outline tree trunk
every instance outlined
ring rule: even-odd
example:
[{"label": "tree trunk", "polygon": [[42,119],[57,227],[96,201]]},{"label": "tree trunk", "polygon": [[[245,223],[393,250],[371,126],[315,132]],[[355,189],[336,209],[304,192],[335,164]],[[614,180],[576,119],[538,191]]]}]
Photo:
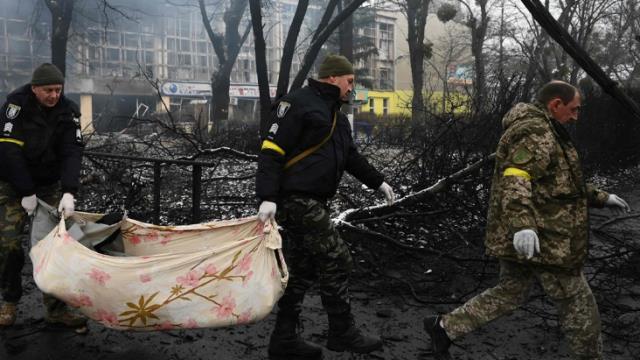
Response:
[{"label": "tree trunk", "polygon": [[[204,26],[218,59],[219,69],[212,77],[211,120],[214,124],[212,131],[220,132],[222,123],[228,119],[230,75],[240,50],[248,34],[250,28],[248,26],[242,38],[237,30],[249,0],[239,0],[232,2],[230,6],[225,12],[223,18],[225,25],[225,34],[221,35],[214,32],[210,24],[211,20],[206,12],[206,7],[203,0],[199,0],[198,2]],[[205,137],[204,131],[201,136]]]},{"label": "tree trunk", "polygon": [[405,14],[407,18],[408,26],[408,37],[409,53],[413,91],[412,104],[412,120],[416,123],[420,123],[424,119],[425,111],[423,92],[424,80],[424,63],[426,59],[425,38],[425,30],[430,0],[406,0]]},{"label": "tree trunk", "polygon": [[[340,26],[339,36],[340,42],[340,54],[346,57],[349,61],[353,62],[353,16],[349,16]],[[340,10],[345,7],[352,1],[350,0],[342,0],[342,5]]]},{"label": "tree trunk", "polygon": [[301,66],[301,68],[291,85],[291,91],[301,87],[308,74],[311,69],[316,58],[322,46],[337,27],[350,16],[361,5],[367,0],[353,0],[344,10],[337,15],[317,37],[311,44],[304,57]]},{"label": "tree trunk", "polygon": [[278,99],[287,93],[289,84],[289,75],[291,70],[291,66],[295,50],[298,35],[308,8],[309,0],[300,0],[298,4],[297,8],[286,38],[283,50],[280,67],[278,83],[276,93],[276,99]]},{"label": "tree trunk", "polygon": [[68,38],[68,33],[72,18],[75,0],[61,0],[57,1],[53,0],[46,0],[45,2],[51,13],[52,21],[51,50],[51,62],[58,67],[63,74],[66,74],[66,53]]},{"label": "tree trunk", "polygon": [[261,8],[261,0],[250,0],[250,8],[252,25],[254,37],[254,46],[260,101],[260,133],[261,137],[267,132],[270,120],[271,101],[270,97],[268,75],[268,69],[266,61],[266,46],[264,38]]}]

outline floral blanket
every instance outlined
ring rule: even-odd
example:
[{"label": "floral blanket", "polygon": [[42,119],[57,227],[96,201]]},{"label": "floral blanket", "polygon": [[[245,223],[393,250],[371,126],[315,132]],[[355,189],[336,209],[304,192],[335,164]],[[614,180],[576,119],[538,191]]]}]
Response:
[{"label": "floral blanket", "polygon": [[78,309],[88,317],[114,329],[141,331],[230,326],[258,321],[268,315],[286,287],[288,273],[281,251],[281,239],[275,222],[263,224],[255,217],[182,226],[159,226],[124,218],[119,223],[104,227],[98,232],[103,238],[118,231],[124,256],[114,256],[98,253],[76,239],[84,236],[81,230],[96,222],[100,214],[76,213],[69,221],[61,220],[44,238],[33,245],[30,254],[35,282],[42,291],[53,295]]}]

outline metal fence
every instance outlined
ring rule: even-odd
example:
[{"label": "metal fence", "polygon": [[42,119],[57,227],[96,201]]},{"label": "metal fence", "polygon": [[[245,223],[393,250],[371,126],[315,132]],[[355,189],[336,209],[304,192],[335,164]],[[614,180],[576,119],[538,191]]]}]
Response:
[{"label": "metal fence", "polygon": [[192,205],[191,214],[193,223],[198,223],[201,219],[201,210],[202,172],[203,167],[214,167],[218,165],[213,163],[185,160],[180,160],[160,159],[147,157],[123,155],[97,152],[85,152],[84,156],[108,159],[115,159],[126,160],[134,162],[153,163],[153,222],[158,225],[160,218],[161,184],[161,173],[163,164],[173,164],[187,167],[191,167],[191,175],[192,181],[191,191]]}]

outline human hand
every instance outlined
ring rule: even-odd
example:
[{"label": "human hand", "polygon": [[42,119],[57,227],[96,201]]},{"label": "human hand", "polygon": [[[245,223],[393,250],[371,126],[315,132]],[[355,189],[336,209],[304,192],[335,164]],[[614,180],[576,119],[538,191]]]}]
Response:
[{"label": "human hand", "polygon": [[257,216],[261,222],[266,222],[268,218],[269,219],[274,219],[277,207],[276,203],[269,201],[264,201],[260,204]]},{"label": "human hand", "polygon": [[517,253],[521,255],[526,256],[527,259],[531,259],[536,253],[540,253],[540,249],[539,240],[537,235],[535,231],[530,229],[526,229],[518,231],[514,234],[513,241],[513,245]]},{"label": "human hand", "polygon": [[630,212],[631,210],[630,206],[628,204],[625,200],[614,194],[610,194],[607,199],[605,203],[606,206],[611,208],[616,214],[618,214],[622,212]]},{"label": "human hand", "polygon": [[37,206],[37,198],[35,194],[32,195],[23,197],[21,200],[21,205],[28,215],[32,215],[35,210]]},{"label": "human hand", "polygon": [[70,193],[64,193],[58,207],[58,212],[63,214],[65,218],[65,219],[73,215],[75,207],[75,201],[74,196]]},{"label": "human hand", "polygon": [[393,204],[395,200],[395,195],[390,185],[389,185],[385,182],[383,182],[378,189],[380,191],[384,194],[386,201],[388,206],[393,205]]}]

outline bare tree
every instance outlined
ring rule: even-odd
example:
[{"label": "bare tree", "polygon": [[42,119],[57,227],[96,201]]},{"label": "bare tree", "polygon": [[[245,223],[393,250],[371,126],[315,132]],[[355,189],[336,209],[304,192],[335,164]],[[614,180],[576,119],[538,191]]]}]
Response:
[{"label": "bare tree", "polygon": [[225,26],[225,31],[223,34],[215,32],[211,26],[212,18],[208,14],[204,0],[198,0],[199,7],[205,29],[218,59],[219,66],[217,71],[212,74],[211,82],[212,92],[212,120],[215,125],[213,129],[219,129],[221,122],[228,119],[230,75],[240,50],[250,31],[250,26],[247,26],[241,37],[238,29],[247,5],[247,0],[239,0],[231,1],[229,5],[224,12],[223,19]]},{"label": "bare tree", "polygon": [[[319,25],[305,54],[299,71],[291,84],[290,91],[301,87],[315,60],[321,48],[326,41],[336,28],[350,16],[360,6],[367,0],[354,0],[333,18],[331,17],[339,0],[330,0]],[[260,95],[261,117],[261,130],[268,121],[271,102],[269,94],[268,71],[266,63],[266,53],[264,43],[262,16],[262,0],[249,0],[255,44],[256,63]],[[293,56],[293,48],[298,41],[298,34],[290,31],[285,42],[289,47],[282,52],[288,56]],[[300,1],[293,20],[294,24],[302,21],[306,14],[307,2]],[[288,68],[280,68],[279,77],[289,77],[291,61],[287,61]],[[279,86],[277,93],[282,96],[287,93],[285,86],[286,81],[278,81]]]},{"label": "bare tree", "polygon": [[407,40],[409,48],[409,52],[413,90],[412,105],[412,120],[417,121],[426,114],[425,110],[423,90],[424,86],[424,67],[425,61],[431,57],[431,46],[425,42],[425,31],[427,20],[430,0],[403,0],[397,2],[403,11],[404,15],[407,19],[408,29]]},{"label": "bare tree", "polygon": [[475,0],[475,4],[479,10],[476,10],[471,6],[470,1],[464,0],[458,0],[468,10],[467,19],[465,24],[469,27],[471,35],[471,51],[474,58],[474,69],[473,96],[474,110],[480,113],[484,113],[486,89],[486,72],[485,74],[486,61],[483,52],[490,19],[488,11],[491,5],[488,0]]},{"label": "bare tree", "polygon": [[69,29],[71,25],[75,0],[45,0],[44,2],[50,11],[52,19],[51,40],[51,62],[55,65],[65,74],[66,72],[66,55]]}]

